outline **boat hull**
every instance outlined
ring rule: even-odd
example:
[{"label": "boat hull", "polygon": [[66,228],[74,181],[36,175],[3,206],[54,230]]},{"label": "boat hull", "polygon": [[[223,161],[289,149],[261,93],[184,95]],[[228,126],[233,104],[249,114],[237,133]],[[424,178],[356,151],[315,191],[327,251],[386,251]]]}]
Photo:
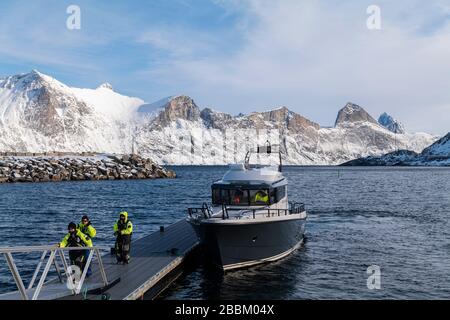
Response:
[{"label": "boat hull", "polygon": [[298,216],[300,218],[291,218],[284,220],[279,220],[275,221],[271,220],[256,222],[251,220],[247,223],[244,221],[239,221],[235,223],[211,223],[206,221],[193,225],[197,232],[207,253],[207,257],[211,259],[213,263],[226,270],[248,267],[254,265],[278,260],[288,255],[299,247],[303,241],[306,218]]}]

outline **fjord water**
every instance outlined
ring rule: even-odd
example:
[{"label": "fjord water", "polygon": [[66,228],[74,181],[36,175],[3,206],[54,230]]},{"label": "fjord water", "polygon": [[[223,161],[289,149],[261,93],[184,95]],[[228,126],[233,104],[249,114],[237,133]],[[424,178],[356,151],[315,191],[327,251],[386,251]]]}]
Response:
[{"label": "fjord water", "polygon": [[[210,268],[199,259],[189,266],[189,270],[162,295],[164,299],[338,299],[346,298],[353,299],[421,299],[450,298],[450,168],[350,168],[328,167],[286,167],[284,171],[289,180],[289,200],[305,202],[309,215],[306,230],[307,241],[300,250],[278,262],[223,274]],[[83,214],[88,214],[98,231],[96,244],[109,246],[113,244],[112,226],[120,210],[128,210],[135,225],[135,239],[185,217],[187,207],[196,206],[210,199],[210,184],[226,172],[226,167],[174,167],[179,177],[174,180],[144,180],[23,184],[0,184],[0,246],[34,245],[56,243],[62,238],[70,221],[78,221]],[[367,286],[367,267],[377,265],[381,270],[381,290],[370,290]],[[21,274],[29,278],[38,259],[28,260],[22,255],[14,255]],[[0,291],[4,292],[14,287],[11,277],[7,272],[5,259],[0,257]]]}]

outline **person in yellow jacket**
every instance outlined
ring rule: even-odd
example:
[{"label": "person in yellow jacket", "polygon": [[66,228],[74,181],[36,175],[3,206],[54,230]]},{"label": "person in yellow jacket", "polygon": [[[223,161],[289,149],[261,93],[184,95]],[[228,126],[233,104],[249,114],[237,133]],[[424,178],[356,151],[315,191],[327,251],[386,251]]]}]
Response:
[{"label": "person in yellow jacket", "polygon": [[114,225],[114,234],[116,237],[115,248],[117,263],[121,263],[128,264],[130,259],[131,238],[133,231],[133,223],[129,220],[127,212],[124,211],[119,213],[119,219]]},{"label": "person in yellow jacket", "polygon": [[261,203],[268,204],[269,202],[269,197],[266,191],[260,190],[256,193],[255,198],[255,202],[257,203]]},{"label": "person in yellow jacket", "polygon": [[[59,244],[59,247],[90,247],[93,245],[88,240],[84,234],[79,230],[74,222],[71,222],[68,226],[68,232]],[[83,250],[70,250],[69,255],[71,265],[77,265],[83,271],[85,263],[86,262],[84,257]]]},{"label": "person in yellow jacket", "polygon": [[88,216],[84,215],[81,220],[77,227],[81,232],[87,236],[87,240],[90,241],[92,247],[93,245],[92,240],[96,235],[96,230],[93,226]]},{"label": "person in yellow jacket", "polygon": [[[92,239],[96,236],[96,230],[93,226],[88,216],[84,215],[81,220],[77,227],[81,232],[85,235],[90,247],[92,247],[93,243]],[[83,252],[84,256],[84,260],[87,261],[90,251],[88,250],[84,250]],[[87,277],[89,277],[92,273],[91,267],[89,266],[87,273]]]}]

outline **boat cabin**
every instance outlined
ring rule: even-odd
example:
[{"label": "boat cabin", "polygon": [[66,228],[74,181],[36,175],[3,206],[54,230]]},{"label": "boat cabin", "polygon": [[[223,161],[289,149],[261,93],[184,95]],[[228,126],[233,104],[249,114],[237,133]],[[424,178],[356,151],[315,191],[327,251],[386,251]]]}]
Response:
[{"label": "boat cabin", "polygon": [[278,168],[268,167],[247,169],[244,165],[231,165],[229,170],[221,180],[212,184],[212,202],[213,206],[219,206],[223,205],[232,206],[263,206],[276,204],[286,198],[287,190],[287,182],[283,175],[278,170]]}]

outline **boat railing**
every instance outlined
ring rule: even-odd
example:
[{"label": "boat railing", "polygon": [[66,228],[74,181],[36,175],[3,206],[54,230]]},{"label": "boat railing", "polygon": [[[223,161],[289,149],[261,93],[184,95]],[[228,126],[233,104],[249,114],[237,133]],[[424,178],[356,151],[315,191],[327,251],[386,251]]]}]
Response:
[{"label": "boat railing", "polygon": [[293,202],[289,202],[289,208],[290,214],[298,214],[305,211],[305,204],[303,203]]},{"label": "boat railing", "polygon": [[[299,214],[305,211],[305,204],[301,203],[293,202],[289,202],[289,208],[270,208],[266,206],[252,207],[247,208],[243,207],[232,207],[222,204],[222,219],[225,220],[230,218],[229,211],[240,211],[243,213],[251,213],[251,215],[255,220],[259,212],[264,214],[267,218],[278,216],[285,216],[295,214]],[[211,218],[213,213],[209,206],[205,202],[201,208],[188,208],[188,213],[191,219],[193,218],[198,219],[207,219]]]},{"label": "boat railing", "polygon": [[[108,281],[102,260],[100,250],[109,250],[109,248],[95,247],[59,247],[55,245],[49,246],[38,246],[16,247],[0,247],[0,254],[4,255],[13,278],[20,294],[23,300],[37,300],[42,289],[46,283],[47,276],[52,266],[54,266],[58,275],[59,280],[62,284],[64,275],[67,279],[67,283],[74,284],[71,288],[73,294],[79,294],[86,278],[87,272],[94,256],[97,255],[97,261],[104,286],[108,286]],[[32,252],[42,252],[41,256],[30,282],[26,288],[13,258],[12,253],[30,253]],[[79,250],[88,250],[89,254],[86,263],[79,279],[76,278],[74,267],[69,265],[64,253]],[[36,287],[35,283],[39,274],[43,263],[45,265]],[[58,262],[58,256],[62,265],[62,269]],[[30,291],[32,296],[28,296]],[[34,289],[34,293],[30,290]]]},{"label": "boat railing", "polygon": [[288,209],[277,208],[259,207],[260,208],[255,207],[248,209],[237,208],[229,207],[224,207],[222,218],[225,219],[229,219],[228,211],[239,211],[248,212],[252,213],[253,220],[256,218],[258,212],[264,213],[266,217],[270,218],[271,217],[277,217],[290,215],[295,214],[299,214],[305,211],[305,205],[302,203],[290,203]]},{"label": "boat railing", "polygon": [[212,214],[212,210],[211,209],[208,205],[207,203],[203,203],[201,208],[188,208],[188,213],[191,219],[192,218],[198,218],[200,217],[206,219],[211,218]]}]

